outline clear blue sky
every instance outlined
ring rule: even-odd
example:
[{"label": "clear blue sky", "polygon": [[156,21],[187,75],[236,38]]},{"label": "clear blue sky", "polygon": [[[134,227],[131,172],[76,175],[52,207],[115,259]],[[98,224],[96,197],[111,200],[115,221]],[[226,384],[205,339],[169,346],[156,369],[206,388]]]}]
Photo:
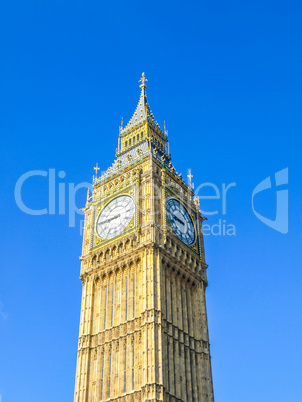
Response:
[{"label": "clear blue sky", "polygon": [[[195,185],[205,182],[236,184],[228,193],[227,214],[223,217],[218,201],[204,201],[204,208],[220,209],[219,215],[208,216],[209,225],[221,218],[236,226],[236,236],[207,236],[205,240],[209,283],[207,298],[215,396],[217,402],[298,402],[302,399],[301,304],[301,100],[301,29],[302,10],[299,1],[173,1],[133,2],[100,0],[56,0],[32,1],[1,0],[0,9],[0,65],[1,199],[0,344],[0,393],[3,402],[71,402],[73,397],[81,292],[80,272],[81,237],[79,233],[79,216],[75,228],[69,228],[67,215],[28,216],[19,210],[14,201],[14,184],[24,172],[35,169],[65,171],[67,175],[56,183],[78,183],[91,180],[95,162],[105,169],[113,162],[120,118],[129,119],[134,111],[139,95],[138,81],[143,70],[149,80],[147,89],[150,105],[160,126],[166,119],[170,140],[170,148],[176,169],[186,177],[187,168],[192,168]],[[289,233],[284,235],[263,224],[252,212],[251,195],[255,185],[285,167],[289,167]],[[39,177],[28,181],[24,187],[23,200],[32,208],[47,208],[47,178]],[[272,190],[258,196],[255,205],[258,212],[273,220],[276,192]],[[86,190],[78,193],[77,205],[84,206]]]}]

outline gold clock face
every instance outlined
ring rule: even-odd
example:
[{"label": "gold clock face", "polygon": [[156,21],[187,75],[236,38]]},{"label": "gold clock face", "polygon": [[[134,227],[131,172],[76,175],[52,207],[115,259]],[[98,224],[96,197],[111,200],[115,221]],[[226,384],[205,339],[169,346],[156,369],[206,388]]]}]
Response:
[{"label": "gold clock face", "polygon": [[104,239],[110,239],[115,237],[121,233],[129,224],[134,214],[135,210],[135,205],[134,201],[131,197],[127,195],[123,195],[115,198],[106,205],[99,216],[96,229],[99,236]]}]

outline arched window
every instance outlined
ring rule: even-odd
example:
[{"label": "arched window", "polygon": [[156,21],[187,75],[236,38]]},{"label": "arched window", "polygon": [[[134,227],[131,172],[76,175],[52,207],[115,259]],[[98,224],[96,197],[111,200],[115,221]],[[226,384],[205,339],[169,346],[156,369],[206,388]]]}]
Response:
[{"label": "arched window", "polygon": [[127,388],[126,387],[126,377],[127,361],[127,349],[125,346],[124,361],[124,393],[125,393]]},{"label": "arched window", "polygon": [[103,385],[104,369],[104,356],[103,356],[102,360],[102,364],[101,379],[101,397],[100,399],[102,402],[103,398]]},{"label": "arched window", "polygon": [[126,282],[125,287],[126,285],[125,294],[125,321],[127,321],[128,305],[128,278],[126,278]]},{"label": "arched window", "polygon": [[134,379],[135,375],[134,377],[135,371],[134,373],[135,357],[135,350],[133,345],[132,350],[132,390],[134,390],[134,387],[135,383]]},{"label": "arched window", "polygon": [[133,275],[133,295],[132,299],[133,303],[132,302],[133,306],[133,318],[135,318],[135,275]]},{"label": "arched window", "polygon": [[106,325],[107,311],[107,295],[108,289],[106,285],[105,292],[105,296],[104,311],[104,329],[106,329]]},{"label": "arched window", "polygon": [[112,291],[111,306],[111,327],[113,326],[113,322],[114,306],[114,284],[112,284]]},{"label": "arched window", "polygon": [[109,361],[109,369],[108,384],[108,398],[110,398],[111,384],[111,372],[112,366],[111,362],[112,360],[112,356],[110,352]]}]

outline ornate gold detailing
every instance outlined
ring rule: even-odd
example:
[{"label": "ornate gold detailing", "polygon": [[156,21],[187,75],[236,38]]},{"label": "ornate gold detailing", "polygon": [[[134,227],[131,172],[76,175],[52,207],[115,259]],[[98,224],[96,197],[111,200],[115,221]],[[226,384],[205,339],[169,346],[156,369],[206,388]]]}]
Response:
[{"label": "ornate gold detailing", "polygon": [[[194,204],[186,202],[191,199],[185,200],[184,195],[177,191],[180,188],[173,188],[173,192],[170,186],[168,189],[166,186],[165,193],[165,207],[168,199],[173,198],[178,200],[183,206],[187,211],[191,218],[194,226],[195,238],[194,242],[191,244],[186,244],[182,243],[180,239],[176,238],[182,245],[182,247],[187,247],[195,252],[195,253],[200,254],[201,247],[199,246],[200,242],[200,234],[198,228],[198,223],[197,214],[192,207]],[[175,236],[174,232],[168,219],[166,219],[166,206],[164,212],[166,228]]]},{"label": "ornate gold detailing", "polygon": [[200,208],[200,199],[197,195],[193,200],[199,212]]},{"label": "ornate gold detailing", "polygon": [[[121,189],[121,187],[117,188],[111,197],[110,196],[101,202],[101,203],[94,207],[96,212],[95,217],[93,235],[93,240],[92,249],[101,245],[109,244],[116,241],[125,236],[125,234],[134,230],[135,230],[138,223],[138,209],[136,200],[137,196],[136,195],[138,190],[136,188],[137,184],[130,187]],[[108,204],[115,198],[122,195],[127,195],[131,197],[134,201],[136,205],[136,211],[133,217],[125,229],[117,236],[112,239],[104,239],[100,238],[97,232],[96,228],[96,224],[102,211],[106,206]],[[116,192],[117,189],[120,189],[121,191]]]},{"label": "ornate gold detailing", "polygon": [[149,82],[148,81],[145,76],[145,74],[143,71],[141,79],[138,81],[143,83],[140,85],[140,88],[146,88],[145,81]]}]

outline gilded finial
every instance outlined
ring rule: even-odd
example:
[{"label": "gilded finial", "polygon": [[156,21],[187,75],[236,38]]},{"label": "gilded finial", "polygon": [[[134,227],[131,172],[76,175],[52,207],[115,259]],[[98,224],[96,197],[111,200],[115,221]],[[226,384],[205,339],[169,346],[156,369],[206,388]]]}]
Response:
[{"label": "gilded finial", "polygon": [[119,131],[120,133],[123,129],[123,127],[124,121],[122,116],[120,124]]},{"label": "gilded finial", "polygon": [[200,210],[200,200],[199,196],[195,196],[193,200],[198,210]]},{"label": "gilded finial", "polygon": [[189,185],[192,189],[194,188],[194,184],[192,182],[193,174],[192,176],[191,169],[188,170],[188,174],[187,176],[189,180]]},{"label": "gilded finial", "polygon": [[140,86],[141,89],[146,88],[145,82],[149,82],[148,81],[145,76],[145,74],[143,71],[141,79],[138,81],[142,83]]},{"label": "gilded finial", "polygon": [[94,169],[96,173],[95,179],[96,177],[97,179],[98,170],[100,170],[99,166],[98,168],[98,163],[96,163],[96,167],[95,165]]},{"label": "gilded finial", "polygon": [[168,132],[165,120],[164,123],[164,133],[167,137],[168,136]]}]

